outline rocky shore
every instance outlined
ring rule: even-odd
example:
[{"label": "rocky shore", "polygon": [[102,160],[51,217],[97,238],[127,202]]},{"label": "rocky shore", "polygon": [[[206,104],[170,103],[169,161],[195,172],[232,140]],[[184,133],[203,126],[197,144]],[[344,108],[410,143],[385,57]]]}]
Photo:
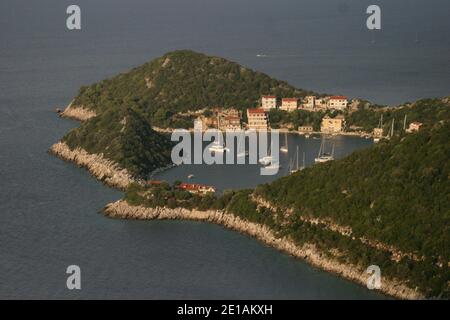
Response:
[{"label": "rocky shore", "polygon": [[[285,237],[281,238],[277,237],[274,232],[267,227],[263,225],[247,221],[229,213],[214,210],[204,211],[181,208],[170,209],[165,207],[149,208],[141,206],[132,206],[122,199],[116,202],[108,204],[104,209],[105,215],[112,218],[133,219],[151,220],[154,219],[178,219],[204,221],[214,223],[256,238],[266,244],[291,255],[300,258],[317,267],[361,284],[366,285],[368,276],[362,268],[354,265],[344,264],[320,251],[312,244],[297,245],[291,240]],[[420,299],[424,297],[420,293],[393,279],[387,279],[383,276],[381,291],[388,295],[403,299]]]},{"label": "rocky shore", "polygon": [[123,190],[131,183],[137,181],[126,171],[128,170],[122,168],[116,163],[103,157],[103,154],[91,154],[84,150],[85,149],[78,148],[71,150],[67,144],[63,142],[58,142],[50,148],[49,152],[64,160],[73,162],[79,166],[87,169],[95,177],[109,186],[118,188]]},{"label": "rocky shore", "polygon": [[72,119],[80,121],[85,121],[91,118],[96,116],[95,112],[86,108],[82,106],[74,106],[72,101],[60,115],[63,117]]}]

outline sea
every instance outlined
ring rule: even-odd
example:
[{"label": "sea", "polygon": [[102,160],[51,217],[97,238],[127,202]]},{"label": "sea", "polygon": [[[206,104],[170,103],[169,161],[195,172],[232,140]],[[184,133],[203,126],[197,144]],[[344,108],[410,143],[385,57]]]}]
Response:
[{"label": "sea", "polygon": [[[420,98],[449,96],[450,83],[450,2],[446,0],[377,0],[381,13],[381,30],[368,30],[366,9],[373,1],[359,0],[128,0],[70,0],[1,0],[0,5],[0,298],[5,299],[277,299],[387,299],[384,295],[315,268],[302,261],[268,247],[252,238],[212,224],[187,221],[130,221],[107,219],[100,212],[107,203],[120,199],[124,193],[105,186],[91,177],[88,172],[48,154],[49,147],[79,123],[57,117],[53,110],[67,105],[82,86],[116,75],[173,50],[188,49],[224,57],[305,89],[366,99],[379,104],[395,105]],[[196,183],[214,184],[220,190],[231,188],[248,188],[271,181],[288,173],[284,165],[277,176],[261,177],[257,166],[179,166],[157,176],[168,181],[184,180],[192,173]],[[305,154],[306,165],[311,166],[320,146],[320,140],[289,134],[289,153],[282,161],[289,162],[298,145]],[[341,158],[356,150],[371,147],[371,140],[355,137],[334,137],[336,157]],[[81,30],[67,30],[67,6],[77,4],[81,10]],[[69,265],[78,265],[81,271],[81,290],[69,290],[66,285]]]}]

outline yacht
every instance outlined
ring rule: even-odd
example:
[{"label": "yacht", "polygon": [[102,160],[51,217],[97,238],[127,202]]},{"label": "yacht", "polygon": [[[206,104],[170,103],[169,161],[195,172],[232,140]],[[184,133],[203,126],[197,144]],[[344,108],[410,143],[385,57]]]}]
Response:
[{"label": "yacht", "polygon": [[217,124],[217,128],[219,135],[219,140],[214,142],[208,149],[210,152],[215,153],[220,153],[229,152],[230,150],[229,148],[225,147],[224,143],[221,140],[222,135],[219,128],[220,128],[220,119],[218,115]]},{"label": "yacht", "polygon": [[322,163],[334,160],[334,145],[333,143],[332,152],[330,153],[325,152],[325,138],[323,138],[321,144],[317,159],[316,157],[315,159],[315,163]]},{"label": "yacht", "polygon": [[284,145],[280,148],[280,152],[284,153],[288,153],[288,147],[287,132],[285,135],[285,141]]}]

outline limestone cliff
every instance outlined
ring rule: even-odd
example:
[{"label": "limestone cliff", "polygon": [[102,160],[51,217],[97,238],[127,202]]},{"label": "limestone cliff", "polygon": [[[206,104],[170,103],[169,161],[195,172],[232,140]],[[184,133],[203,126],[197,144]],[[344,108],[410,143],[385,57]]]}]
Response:
[{"label": "limestone cliff", "polygon": [[71,150],[68,145],[63,142],[58,142],[50,148],[49,152],[64,160],[74,162],[80,167],[84,167],[95,177],[109,186],[124,189],[131,183],[136,181],[128,172],[127,170],[122,168],[116,163],[103,157],[103,154],[90,154],[83,149],[78,148]]}]

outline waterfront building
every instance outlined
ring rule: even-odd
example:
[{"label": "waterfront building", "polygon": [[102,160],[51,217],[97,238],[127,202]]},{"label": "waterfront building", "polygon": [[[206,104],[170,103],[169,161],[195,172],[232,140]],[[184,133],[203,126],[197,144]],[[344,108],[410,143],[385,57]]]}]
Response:
[{"label": "waterfront building", "polygon": [[266,130],[268,129],[269,121],[268,116],[265,110],[261,108],[248,108],[247,111],[248,125],[248,129],[262,130]]},{"label": "waterfront building", "polygon": [[382,138],[383,136],[383,128],[374,128],[373,132],[373,136],[376,138]]},{"label": "waterfront building", "polygon": [[301,133],[311,133],[315,130],[313,130],[313,126],[300,126],[299,128],[298,126],[298,131]]},{"label": "waterfront building", "polygon": [[328,103],[328,107],[329,109],[344,110],[346,109],[348,105],[348,101],[347,97],[343,96],[333,96],[329,98]]},{"label": "waterfront building", "polygon": [[271,96],[267,95],[269,96],[262,96],[261,101],[261,108],[265,110],[265,111],[269,111],[272,109],[276,109],[277,107],[277,97],[275,96]]},{"label": "waterfront building", "polygon": [[178,187],[183,190],[187,191],[191,193],[198,194],[202,194],[213,193],[215,192],[215,188],[211,186],[199,184],[197,184],[181,183]]},{"label": "waterfront building", "polygon": [[339,115],[334,118],[332,118],[327,115],[322,119],[321,128],[321,132],[326,133],[330,133],[330,134],[343,132],[345,127],[345,120],[344,116],[340,115]]},{"label": "waterfront building", "polygon": [[283,97],[282,102],[280,109],[286,111],[291,112],[298,109],[298,98],[284,98]]}]

